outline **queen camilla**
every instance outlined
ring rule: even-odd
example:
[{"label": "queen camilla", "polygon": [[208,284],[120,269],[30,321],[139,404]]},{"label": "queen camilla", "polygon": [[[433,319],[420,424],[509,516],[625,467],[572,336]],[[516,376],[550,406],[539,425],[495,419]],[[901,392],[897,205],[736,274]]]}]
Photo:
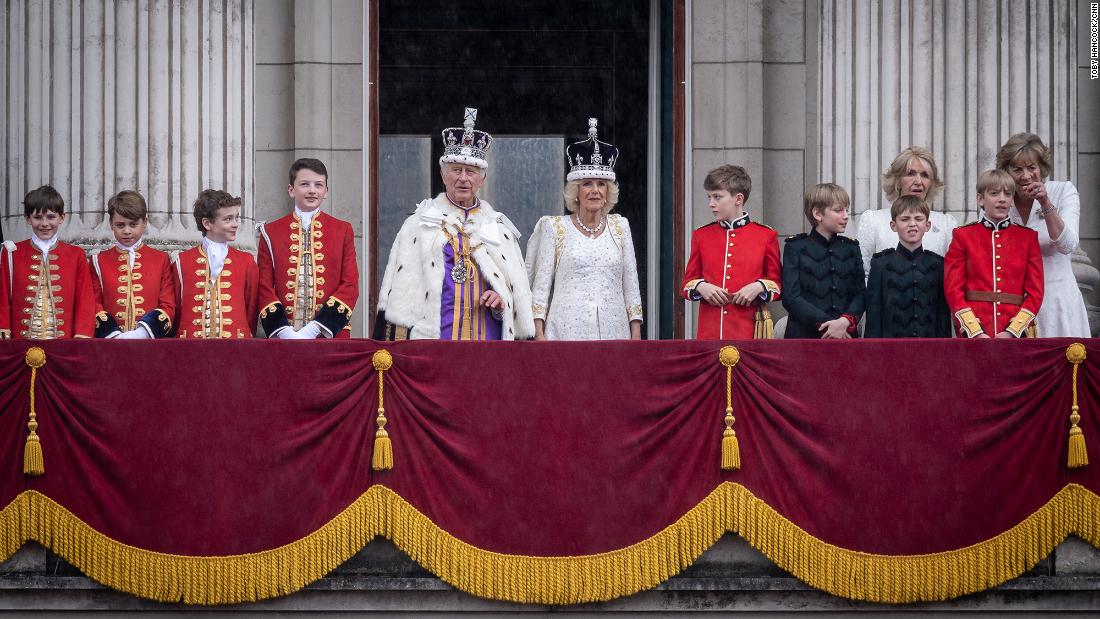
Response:
[{"label": "queen camilla", "polygon": [[628,221],[622,216],[609,213],[619,201],[619,190],[614,169],[620,153],[615,146],[597,139],[596,118],[589,120],[589,137],[566,148],[566,156],[570,170],[563,193],[565,206],[571,215],[542,217],[537,223],[530,239],[526,262],[532,289],[532,314],[534,318],[536,339],[567,340],[641,339],[642,306],[634,247]]}]

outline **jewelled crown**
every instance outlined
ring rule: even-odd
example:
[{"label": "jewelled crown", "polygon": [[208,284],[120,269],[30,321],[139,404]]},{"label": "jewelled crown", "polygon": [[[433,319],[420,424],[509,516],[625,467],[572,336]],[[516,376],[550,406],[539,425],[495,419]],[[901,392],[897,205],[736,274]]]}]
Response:
[{"label": "jewelled crown", "polygon": [[569,145],[566,149],[566,155],[570,170],[567,176],[568,181],[590,178],[596,178],[616,181],[616,176],[614,168],[619,156],[619,149],[613,145],[597,140],[597,119],[589,118],[588,139]]},{"label": "jewelled crown", "polygon": [[439,164],[450,163],[462,163],[476,166],[483,169],[488,167],[486,156],[492,144],[493,137],[484,131],[474,129],[477,113],[477,108],[465,108],[463,128],[447,128],[442,131],[444,154],[439,160]]}]

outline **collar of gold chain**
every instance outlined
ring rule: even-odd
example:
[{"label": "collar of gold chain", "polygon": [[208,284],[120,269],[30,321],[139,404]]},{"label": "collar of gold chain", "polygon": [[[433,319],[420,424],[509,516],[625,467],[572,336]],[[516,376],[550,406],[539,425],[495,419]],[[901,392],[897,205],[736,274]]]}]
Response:
[{"label": "collar of gold chain", "polygon": [[[478,243],[475,245],[471,245],[469,235],[456,227],[457,236],[448,230],[446,223],[441,223],[440,226],[456,256],[468,261],[473,252],[482,247],[483,243]],[[466,239],[465,249],[460,249],[458,241],[459,236]]]}]

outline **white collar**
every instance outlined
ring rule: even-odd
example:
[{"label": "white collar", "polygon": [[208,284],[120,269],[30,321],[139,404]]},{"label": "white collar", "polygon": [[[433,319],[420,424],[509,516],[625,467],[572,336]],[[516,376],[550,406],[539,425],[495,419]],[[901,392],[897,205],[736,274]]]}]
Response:
[{"label": "white collar", "polygon": [[204,236],[202,242],[202,246],[207,258],[209,268],[210,278],[215,279],[219,276],[228,253],[228,243],[222,242],[215,242]]},{"label": "white collar", "polygon": [[303,211],[295,204],[294,211],[299,219],[303,230],[309,230],[311,225],[312,219],[321,211],[320,207],[311,211]]},{"label": "white collar", "polygon": [[129,246],[125,246],[120,243],[116,240],[115,245],[120,251],[124,251],[128,252],[132,255],[143,243],[143,237],[140,237],[133,245]]},{"label": "white collar", "polygon": [[48,240],[44,241],[40,239],[37,235],[31,237],[31,241],[39,250],[44,255],[48,254],[50,250],[56,246],[58,239],[58,233],[54,233],[56,234]]}]

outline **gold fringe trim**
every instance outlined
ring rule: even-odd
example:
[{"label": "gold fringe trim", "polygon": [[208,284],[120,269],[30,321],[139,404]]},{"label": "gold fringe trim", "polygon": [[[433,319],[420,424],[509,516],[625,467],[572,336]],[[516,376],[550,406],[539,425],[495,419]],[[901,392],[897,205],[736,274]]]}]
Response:
[{"label": "gold fringe trim", "polygon": [[776,564],[814,587],[848,599],[890,603],[945,600],[994,587],[1026,572],[1072,533],[1100,548],[1100,496],[1077,484],[1068,484],[1047,503],[1016,526],[988,540],[961,549],[925,555],[889,556],[846,550],[814,538],[738,484],[725,482],[671,525],[647,539],[622,549],[586,556],[542,557],[502,554],[480,549],[451,536],[392,490],[375,485],[319,530],[285,546],[257,553],[210,557],[172,555],[134,548],[99,533],[51,499],[35,491],[24,491],[0,512],[0,545],[5,559],[30,539],[42,543],[92,578],[112,588],[154,600],[192,604],[231,604],[290,594],[315,581],[352,556],[376,535],[386,536],[428,570],[459,589],[484,598],[518,602],[559,605],[604,601],[649,589],[682,571],[728,531],[737,533]]}]

